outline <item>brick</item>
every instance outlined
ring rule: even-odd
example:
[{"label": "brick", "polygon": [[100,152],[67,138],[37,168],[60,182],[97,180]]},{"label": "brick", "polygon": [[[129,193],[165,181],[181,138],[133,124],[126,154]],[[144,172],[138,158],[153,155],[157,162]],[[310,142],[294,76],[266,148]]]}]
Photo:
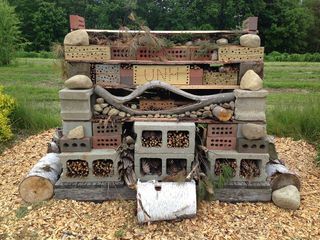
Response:
[{"label": "brick", "polygon": [[94,149],[117,149],[121,144],[121,134],[114,134],[110,135],[106,135],[102,136],[103,135],[97,136],[93,136],[92,139],[92,145]]},{"label": "brick", "polygon": [[203,83],[203,76],[204,72],[202,68],[198,69],[191,68],[190,71],[190,80],[189,84],[192,85],[202,85]]},{"label": "brick", "polygon": [[208,124],[207,132],[207,136],[213,137],[214,136],[231,137],[235,137],[237,136],[237,132],[238,124]]},{"label": "brick", "polygon": [[256,91],[251,91],[236,89],[234,92],[236,98],[235,105],[235,119],[237,120],[248,121],[266,121],[266,117],[265,113],[266,107],[266,98],[268,94],[268,91],[264,90]]},{"label": "brick", "polygon": [[[135,159],[135,171],[137,178],[138,178],[143,181],[154,180],[161,180],[165,177],[169,175],[167,171],[167,167],[168,161],[182,161],[184,162],[186,167],[186,171],[189,172],[191,171],[191,165],[194,160],[194,154],[172,154],[162,153],[144,154],[136,153],[134,157]],[[158,159],[159,162],[161,162],[161,175],[143,175],[143,171],[141,165],[141,161],[144,159]]]},{"label": "brick", "polygon": [[[266,164],[269,160],[269,154],[247,153],[239,153],[235,151],[230,151],[217,150],[213,151],[209,151],[208,154],[208,159],[210,163],[210,170],[214,180],[216,180],[220,177],[214,173],[215,166],[217,159],[224,159],[235,160],[237,165],[236,172],[234,177],[229,180],[232,182],[238,181],[255,182],[265,182],[267,177],[266,170],[265,171]],[[257,177],[252,177],[249,179],[240,176],[240,171],[241,161],[247,159],[252,160],[256,160],[258,164],[260,171],[260,175]]]},{"label": "brick", "polygon": [[[100,150],[95,149],[90,152],[86,152],[82,153],[81,152],[67,153],[62,153],[59,155],[63,168],[63,172],[60,178],[62,182],[103,182],[120,181],[120,178],[117,167],[120,160],[120,155],[116,150],[110,149],[106,150],[106,149]],[[68,177],[67,174],[68,170],[67,169],[67,160],[83,160],[88,164],[89,172],[88,176],[84,177]],[[113,168],[114,166],[113,172],[114,172],[113,176],[105,177],[95,176],[93,172],[93,162],[97,160],[109,160],[113,161]]]},{"label": "brick", "polygon": [[206,142],[206,148],[210,150],[235,150],[236,148],[236,137],[228,137],[216,136],[212,137],[208,136]]},{"label": "brick", "polygon": [[269,143],[264,139],[256,140],[248,140],[244,138],[238,138],[237,141],[237,151],[241,153],[268,153],[268,147]]},{"label": "brick", "polygon": [[65,137],[62,137],[60,140],[59,144],[61,152],[90,152],[92,148],[91,145],[91,138],[75,139],[69,139]]},{"label": "brick", "polygon": [[122,124],[120,123],[111,123],[105,124],[97,123],[93,123],[93,136],[97,136],[112,135],[117,134],[121,135],[122,133]]},{"label": "brick", "polygon": [[[135,153],[166,153],[170,154],[171,153],[194,154],[195,148],[195,124],[190,122],[163,122],[159,123],[149,122],[137,122],[137,120],[134,124],[134,131],[137,135],[135,146]],[[167,148],[167,136],[169,131],[187,131],[189,134],[189,146],[186,148]],[[160,131],[162,136],[162,143],[161,147],[142,147],[142,135],[143,131]]]},{"label": "brick", "polygon": [[59,91],[59,94],[61,106],[61,116],[63,120],[90,120],[92,116],[91,105],[91,98],[93,93],[93,89],[77,90],[73,90],[65,88]]},{"label": "brick", "polygon": [[85,137],[92,137],[93,135],[92,126],[92,122],[90,121],[62,121],[63,129],[63,135],[67,135],[69,132],[71,130],[79,126],[83,126],[84,130]]}]

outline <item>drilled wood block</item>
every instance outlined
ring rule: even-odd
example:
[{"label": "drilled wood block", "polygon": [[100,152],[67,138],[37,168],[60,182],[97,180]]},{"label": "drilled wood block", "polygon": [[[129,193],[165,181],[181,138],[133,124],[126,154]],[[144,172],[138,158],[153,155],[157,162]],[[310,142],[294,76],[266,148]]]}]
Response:
[{"label": "drilled wood block", "polygon": [[151,110],[162,110],[171,109],[175,107],[175,105],[174,100],[151,100],[141,99],[139,102],[140,110],[146,110],[144,111]]},{"label": "drilled wood block", "polygon": [[174,66],[170,66],[166,65],[164,66],[154,65],[134,65],[133,69],[134,71],[134,84],[142,85],[143,84],[150,81],[154,80],[158,80],[174,85],[188,85],[190,80],[190,66],[188,65]]},{"label": "drilled wood block", "polygon": [[91,146],[91,138],[75,139],[69,139],[65,137],[62,137],[60,140],[59,145],[61,152],[90,152],[92,147]]},{"label": "drilled wood block", "polygon": [[176,47],[172,48],[168,48],[164,49],[164,53],[167,60],[172,61],[186,61],[190,60],[190,56],[191,54],[190,48],[184,47]]},{"label": "drilled wood block", "polygon": [[93,136],[98,136],[115,135],[121,135],[122,133],[122,124],[120,123],[111,123],[109,122],[106,124],[94,122],[93,125]]},{"label": "drilled wood block", "polygon": [[259,61],[263,60],[264,54],[264,47],[252,48],[237,46],[228,46],[226,47],[220,47],[219,50],[218,54],[219,58],[219,61],[226,62],[231,62],[235,61],[239,62],[246,61]]},{"label": "drilled wood block", "polygon": [[207,136],[212,137],[237,137],[237,131],[238,125],[236,124],[208,124],[207,131]]},{"label": "drilled wood block", "polygon": [[64,46],[65,56],[65,60],[68,61],[76,61],[95,62],[103,62],[107,61],[111,59],[110,49],[111,48],[107,46],[95,45],[92,45],[88,46]]},{"label": "drilled wood block", "polygon": [[216,136],[212,137],[208,136],[207,135],[206,144],[207,149],[212,150],[235,150],[236,148],[236,137],[226,137]]},{"label": "drilled wood block", "polygon": [[92,143],[93,149],[116,149],[120,146],[121,142],[121,134],[113,134],[113,135],[95,136],[92,137]]},{"label": "drilled wood block", "polygon": [[100,64],[96,64],[95,68],[96,72],[96,82],[97,84],[102,86],[115,85],[120,84],[120,65],[114,65]]},{"label": "drilled wood block", "polygon": [[202,85],[203,83],[203,78],[204,72],[202,68],[197,69],[191,68],[190,71],[190,83],[188,84],[193,85]]},{"label": "drilled wood block", "polygon": [[208,85],[237,85],[238,78],[238,74],[237,72],[225,73],[216,72],[205,70],[204,73],[203,80],[204,78],[204,83]]},{"label": "drilled wood block", "polygon": [[241,153],[268,153],[268,143],[265,139],[255,140],[250,140],[243,138],[238,138],[237,143],[237,151]]},{"label": "drilled wood block", "polygon": [[111,60],[134,60],[136,59],[136,55],[134,53],[130,53],[130,51],[128,47],[120,47],[112,46],[111,49]]}]

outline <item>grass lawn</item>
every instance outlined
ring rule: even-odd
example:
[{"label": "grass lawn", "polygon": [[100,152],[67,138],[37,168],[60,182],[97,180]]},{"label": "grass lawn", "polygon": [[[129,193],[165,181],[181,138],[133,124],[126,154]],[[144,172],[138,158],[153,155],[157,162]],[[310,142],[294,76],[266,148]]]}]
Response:
[{"label": "grass lawn", "polygon": [[[320,146],[320,63],[274,62],[265,62],[265,76],[264,85],[270,92],[268,99],[267,113],[268,123],[268,133],[279,136],[289,136],[295,138],[303,138]],[[62,88],[63,84],[58,61],[50,59],[22,58],[17,60],[16,63],[6,67],[0,67],[0,84],[5,86],[5,92],[13,96],[17,99],[19,105],[14,117],[15,121],[13,126],[17,129],[22,129],[32,133],[55,127],[60,126],[58,91]]]}]

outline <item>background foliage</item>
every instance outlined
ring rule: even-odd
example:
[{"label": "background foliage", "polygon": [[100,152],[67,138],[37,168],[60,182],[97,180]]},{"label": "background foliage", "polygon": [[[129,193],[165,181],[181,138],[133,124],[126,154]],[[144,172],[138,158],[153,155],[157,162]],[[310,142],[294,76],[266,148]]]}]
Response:
[{"label": "background foliage", "polygon": [[31,1],[19,0],[9,0],[10,4],[15,7],[21,22],[21,28],[23,35],[31,44],[24,50],[31,51],[49,50],[52,43],[62,41],[64,35],[68,30],[69,26],[68,17],[70,13],[86,17],[87,28],[108,28],[117,29],[123,26],[133,27],[128,17],[131,12],[135,12],[139,19],[152,29],[180,30],[187,29],[234,29],[239,28],[243,20],[252,15],[259,17],[259,30],[263,43],[266,47],[267,52],[275,51],[291,53],[320,52],[320,0],[98,0],[35,0]]},{"label": "background foliage", "polygon": [[13,136],[10,124],[9,116],[12,113],[16,106],[16,103],[14,99],[8,95],[4,94],[3,92],[3,88],[0,84],[0,143],[3,143],[8,140]]}]

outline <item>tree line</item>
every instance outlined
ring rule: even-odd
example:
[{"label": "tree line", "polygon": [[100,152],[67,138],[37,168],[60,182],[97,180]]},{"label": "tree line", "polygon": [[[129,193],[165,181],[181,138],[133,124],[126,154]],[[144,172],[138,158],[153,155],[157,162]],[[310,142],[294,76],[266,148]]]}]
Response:
[{"label": "tree line", "polygon": [[50,0],[35,0],[31,1],[21,0],[8,0],[9,4],[15,7],[15,11],[20,21],[20,28],[26,44],[25,50],[32,51],[49,50],[53,43],[62,42],[65,35],[69,30],[69,14],[75,14],[85,17],[87,28],[118,29],[124,26],[131,28],[136,27],[128,17],[133,12],[137,19],[152,30],[172,30],[199,29],[203,30],[216,29],[239,29],[243,20],[250,16],[259,16],[259,32],[267,52],[275,51],[291,53],[320,52],[320,0]]}]

